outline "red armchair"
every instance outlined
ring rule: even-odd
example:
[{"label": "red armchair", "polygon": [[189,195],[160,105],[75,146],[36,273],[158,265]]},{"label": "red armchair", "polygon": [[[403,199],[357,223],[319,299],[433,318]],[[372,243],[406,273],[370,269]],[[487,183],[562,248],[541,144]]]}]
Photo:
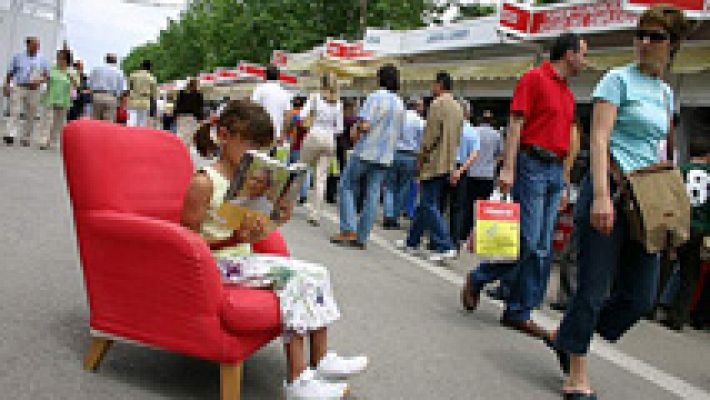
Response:
[{"label": "red armchair", "polygon": [[[85,369],[95,370],[114,340],[125,340],[221,363],[221,400],[240,399],[241,361],[280,334],[280,317],[277,297],[270,291],[223,286],[210,250],[200,236],[179,224],[184,195],[192,173],[192,166],[188,152],[180,140],[169,133],[145,129],[132,129],[96,121],[79,121],[66,126],[63,137],[63,155],[90,312],[90,326],[93,339],[84,362]],[[257,251],[288,255],[283,238],[276,232],[253,248]]]}]

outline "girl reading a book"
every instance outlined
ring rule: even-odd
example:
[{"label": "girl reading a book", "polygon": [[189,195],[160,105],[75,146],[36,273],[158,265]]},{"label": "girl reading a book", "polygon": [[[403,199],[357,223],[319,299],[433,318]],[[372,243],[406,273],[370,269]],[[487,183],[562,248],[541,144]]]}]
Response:
[{"label": "girl reading a book", "polygon": [[[258,266],[249,269],[253,275],[255,270],[266,281],[271,281],[279,300],[284,331],[285,350],[288,366],[288,378],[284,386],[286,399],[306,399],[341,398],[349,392],[347,384],[337,381],[363,371],[367,364],[367,357],[345,358],[327,350],[327,328],[341,316],[334,298],[328,270],[322,266],[289,258],[250,255],[250,243],[263,235],[263,227],[259,220],[243,225],[237,230],[233,230],[219,223],[216,211],[220,206],[230,185],[230,179],[241,158],[248,150],[262,148],[271,144],[274,129],[270,117],[262,107],[249,101],[230,101],[221,114],[216,123],[220,157],[215,163],[197,171],[192,179],[187,192],[182,217],[183,225],[201,234],[209,244],[218,262],[230,262],[246,266]],[[310,337],[310,364],[306,365],[304,336]]]}]

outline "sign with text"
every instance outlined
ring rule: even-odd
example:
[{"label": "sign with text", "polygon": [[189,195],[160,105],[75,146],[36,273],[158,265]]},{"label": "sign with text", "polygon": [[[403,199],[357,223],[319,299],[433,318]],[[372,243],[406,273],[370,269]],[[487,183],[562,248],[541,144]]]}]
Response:
[{"label": "sign with text", "polygon": [[366,51],[362,42],[355,42],[355,43],[339,40],[329,40],[326,44],[326,54],[328,57],[348,60],[364,60],[373,58],[374,53],[370,51]]},{"label": "sign with text", "polygon": [[553,37],[564,31],[586,32],[601,32],[629,28],[635,26],[638,16],[624,8],[623,0],[600,0],[558,4],[547,6],[534,6],[507,2],[503,4],[500,14],[500,30],[525,38],[536,38]]},{"label": "sign with text", "polygon": [[655,0],[626,0],[625,8],[634,11],[641,11],[655,4],[660,4],[669,5],[684,10],[689,17],[700,19],[710,19],[710,0],[661,0],[663,1]]},{"label": "sign with text", "polygon": [[281,67],[285,67],[288,63],[288,53],[280,50],[274,50],[272,54],[271,64]]}]

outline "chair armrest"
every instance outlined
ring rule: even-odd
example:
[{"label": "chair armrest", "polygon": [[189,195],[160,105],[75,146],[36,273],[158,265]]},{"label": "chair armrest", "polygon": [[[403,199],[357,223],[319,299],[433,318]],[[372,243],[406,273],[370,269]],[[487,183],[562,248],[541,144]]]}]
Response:
[{"label": "chair armrest", "polygon": [[197,234],[175,223],[117,211],[83,211],[76,215],[78,237],[91,315],[92,327],[133,337],[170,331],[172,336],[188,340],[204,339],[211,327],[218,326],[222,294],[221,280],[214,260],[204,240]]}]

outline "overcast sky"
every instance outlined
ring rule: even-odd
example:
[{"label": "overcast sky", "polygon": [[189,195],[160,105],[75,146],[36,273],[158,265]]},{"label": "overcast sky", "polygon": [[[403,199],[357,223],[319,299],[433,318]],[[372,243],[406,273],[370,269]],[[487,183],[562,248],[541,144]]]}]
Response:
[{"label": "overcast sky", "polygon": [[75,52],[76,56],[86,61],[89,67],[95,66],[102,62],[103,56],[108,52],[115,52],[122,58],[135,46],[156,38],[158,34],[167,24],[167,17],[177,18],[179,9],[145,7],[125,3],[120,0],[66,0],[65,21],[68,43]]}]

